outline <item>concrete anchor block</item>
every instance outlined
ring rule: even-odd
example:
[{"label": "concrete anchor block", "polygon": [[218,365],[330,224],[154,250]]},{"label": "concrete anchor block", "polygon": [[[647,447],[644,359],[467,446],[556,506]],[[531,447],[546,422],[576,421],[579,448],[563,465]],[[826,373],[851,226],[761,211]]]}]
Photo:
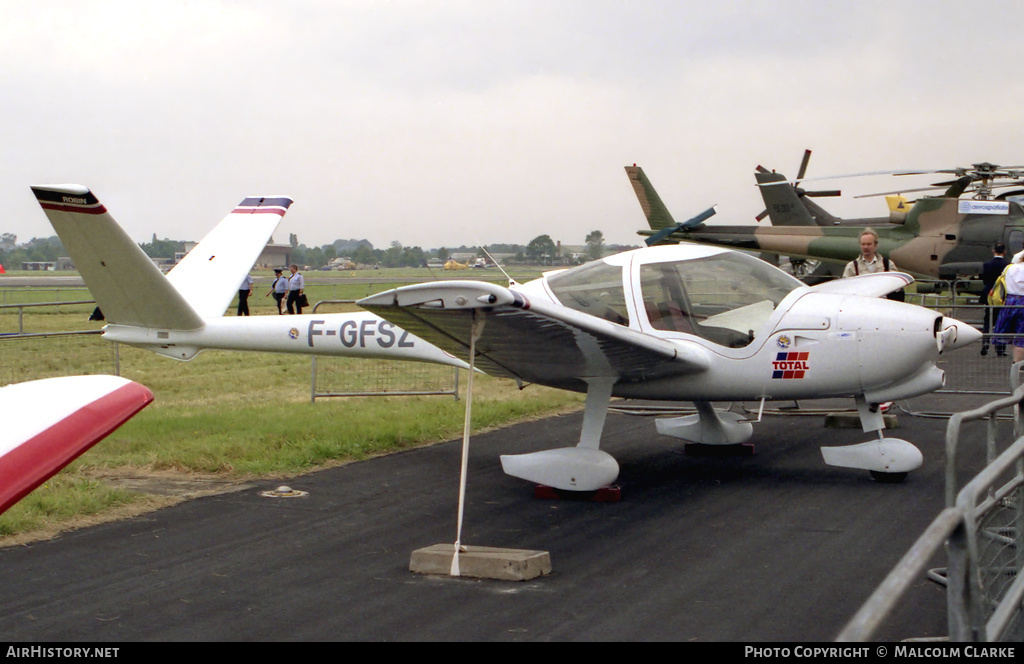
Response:
[{"label": "concrete anchor block", "polygon": [[[513,581],[523,581],[551,573],[551,565],[549,553],[545,551],[524,550],[464,545],[459,555],[460,576],[478,578]],[[410,571],[416,573],[449,576],[454,554],[454,543],[443,543],[415,550],[410,559]]]}]

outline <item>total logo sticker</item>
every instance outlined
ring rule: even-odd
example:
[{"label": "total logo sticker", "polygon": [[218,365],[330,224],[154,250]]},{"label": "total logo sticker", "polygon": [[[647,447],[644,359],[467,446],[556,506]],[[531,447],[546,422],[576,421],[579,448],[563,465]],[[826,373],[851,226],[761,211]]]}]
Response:
[{"label": "total logo sticker", "polygon": [[773,370],[772,379],[803,379],[807,371],[809,371],[809,352],[779,352],[776,356],[776,360],[772,362],[773,366]]}]

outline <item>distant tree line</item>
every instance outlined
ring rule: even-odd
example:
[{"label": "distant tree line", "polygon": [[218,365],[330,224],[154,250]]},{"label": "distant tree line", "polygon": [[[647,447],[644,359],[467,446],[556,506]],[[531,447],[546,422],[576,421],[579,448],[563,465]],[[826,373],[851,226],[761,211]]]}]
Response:
[{"label": "distant tree line", "polygon": [[59,258],[67,255],[61,242],[57,236],[46,238],[33,238],[29,241],[20,245],[17,244],[17,236],[10,233],[1,233],[0,238],[0,265],[14,269],[20,269],[22,262],[54,262]]},{"label": "distant tree line", "polygon": [[[296,234],[291,234],[289,240],[292,247],[292,259],[295,263],[315,269],[328,265],[336,258],[347,257],[358,265],[378,265],[382,267],[416,267],[426,265],[428,260],[434,258],[445,261],[454,254],[472,254],[483,258],[486,254],[477,246],[442,247],[425,250],[418,246],[408,247],[394,240],[387,249],[377,249],[366,239],[339,240],[317,247],[309,247],[299,242]],[[17,270],[23,262],[50,262],[67,255],[58,237],[35,238],[19,246],[16,234],[0,233],[0,263]],[[525,262],[555,265],[581,261],[579,256],[559,256],[557,246],[549,235],[540,235],[526,245],[502,243],[486,245],[487,252],[511,257],[508,262]],[[185,241],[158,239],[154,232],[151,242],[139,244],[145,254],[153,258],[173,258],[175,254],[185,250]],[[586,260],[600,258],[604,253],[633,248],[619,245],[605,245],[602,232],[596,230],[585,236]]]}]

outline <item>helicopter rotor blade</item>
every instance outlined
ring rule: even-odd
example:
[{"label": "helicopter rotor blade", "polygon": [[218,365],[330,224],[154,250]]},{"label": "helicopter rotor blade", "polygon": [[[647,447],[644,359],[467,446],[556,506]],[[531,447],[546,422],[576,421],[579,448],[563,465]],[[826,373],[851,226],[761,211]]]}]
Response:
[{"label": "helicopter rotor blade", "polygon": [[805,149],[805,150],[798,172],[796,179],[796,182],[799,182],[803,180],[808,166],[811,153],[811,149]]}]

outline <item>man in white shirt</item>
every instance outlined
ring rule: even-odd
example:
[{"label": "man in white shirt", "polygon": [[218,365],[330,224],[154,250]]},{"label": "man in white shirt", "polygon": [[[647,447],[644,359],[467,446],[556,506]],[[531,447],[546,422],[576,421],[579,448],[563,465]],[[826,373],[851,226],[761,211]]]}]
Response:
[{"label": "man in white shirt", "polygon": [[865,274],[892,271],[898,271],[894,264],[884,257],[877,253],[879,235],[871,228],[865,228],[860,235],[861,256],[846,265],[843,276],[845,278]]},{"label": "man in white shirt", "polygon": [[[844,278],[881,272],[898,271],[895,265],[887,258],[877,253],[879,237],[876,231],[871,228],[865,228],[861,233],[859,239],[861,250],[861,256],[846,265],[843,276]],[[901,289],[886,295],[887,299],[899,301],[905,301],[905,291]]]}]

